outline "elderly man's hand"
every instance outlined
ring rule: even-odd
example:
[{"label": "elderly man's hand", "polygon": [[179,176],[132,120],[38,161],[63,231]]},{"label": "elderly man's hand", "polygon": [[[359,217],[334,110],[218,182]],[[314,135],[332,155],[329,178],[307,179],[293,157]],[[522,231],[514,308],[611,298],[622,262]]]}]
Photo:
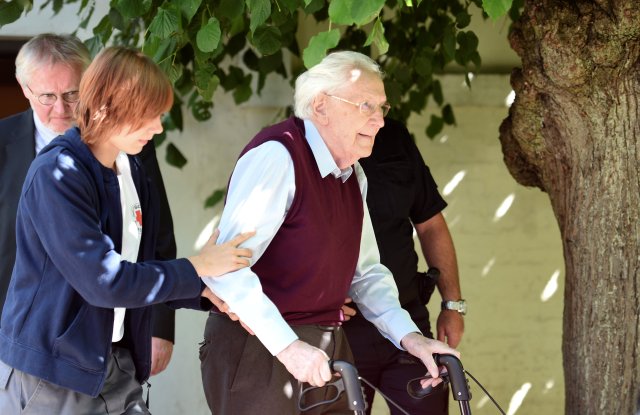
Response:
[{"label": "elderly man's hand", "polygon": [[321,387],[331,379],[332,375],[328,363],[329,358],[324,351],[300,340],[296,340],[279,353],[276,356],[280,362],[284,364],[287,370],[300,382],[306,382],[313,386]]},{"label": "elderly man's hand", "polygon": [[[459,358],[460,354],[458,351],[437,340],[427,338],[418,333],[413,332],[406,335],[402,338],[401,343],[402,347],[406,349],[410,354],[418,358],[423,362],[432,378],[431,386],[435,386],[441,382],[439,370],[433,358],[432,354],[450,354]],[[429,384],[422,383],[423,388]]]}]

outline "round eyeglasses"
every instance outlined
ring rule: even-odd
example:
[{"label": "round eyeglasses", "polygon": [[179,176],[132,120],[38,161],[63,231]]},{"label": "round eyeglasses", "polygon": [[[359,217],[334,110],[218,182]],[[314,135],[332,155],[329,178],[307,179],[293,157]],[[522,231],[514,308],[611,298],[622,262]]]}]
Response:
[{"label": "round eyeglasses", "polygon": [[[32,95],[37,98],[40,103],[44,105],[49,106],[54,105],[58,98],[57,94],[50,93],[46,93],[38,95],[35,94],[28,85],[25,85]],[[70,104],[75,103],[79,101],[79,91],[76,90],[67,92],[60,94],[63,101]]]},{"label": "round eyeglasses", "polygon": [[379,108],[381,111],[384,118],[387,115],[390,109],[390,104],[386,103],[380,104],[375,104],[365,101],[358,103],[350,101],[340,97],[328,94],[324,94],[330,97],[338,100],[358,107],[359,111],[363,114],[367,116],[372,116]]}]

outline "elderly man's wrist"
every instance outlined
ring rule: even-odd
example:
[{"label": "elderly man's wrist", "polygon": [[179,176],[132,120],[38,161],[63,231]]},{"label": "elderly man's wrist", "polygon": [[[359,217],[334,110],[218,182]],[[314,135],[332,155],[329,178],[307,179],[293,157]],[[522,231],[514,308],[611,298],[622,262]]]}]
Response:
[{"label": "elderly man's wrist", "polygon": [[414,342],[422,337],[423,337],[421,333],[417,332],[411,332],[407,334],[401,339],[400,344],[405,350],[409,351],[411,348]]}]

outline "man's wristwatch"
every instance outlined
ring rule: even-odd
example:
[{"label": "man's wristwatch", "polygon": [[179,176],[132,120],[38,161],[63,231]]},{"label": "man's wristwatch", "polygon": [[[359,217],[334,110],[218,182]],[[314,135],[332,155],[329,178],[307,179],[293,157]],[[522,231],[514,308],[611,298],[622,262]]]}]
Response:
[{"label": "man's wristwatch", "polygon": [[467,311],[467,307],[465,299],[461,299],[457,301],[442,301],[441,306],[441,310],[453,310],[458,312],[463,315],[465,315]]}]

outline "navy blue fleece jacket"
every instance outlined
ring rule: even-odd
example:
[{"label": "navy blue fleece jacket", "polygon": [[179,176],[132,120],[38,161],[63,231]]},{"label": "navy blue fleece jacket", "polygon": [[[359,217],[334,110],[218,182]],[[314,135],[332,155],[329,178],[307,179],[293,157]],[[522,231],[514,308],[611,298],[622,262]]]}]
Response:
[{"label": "navy blue fleece jacket", "polygon": [[158,205],[149,189],[141,164],[136,157],[130,157],[131,169],[143,212],[143,229],[137,264],[124,261],[120,257],[122,233],[122,213],[118,180],[114,171],[101,165],[80,138],[78,130],[74,128],[56,139],[41,152],[31,165],[24,184],[18,208],[16,231],[17,248],[15,264],[0,324],[0,360],[13,367],[61,386],[97,397],[103,386],[110,357],[114,307],[126,307],[125,336],[119,343],[131,351],[136,368],[136,378],[142,382],[150,375],[151,319],[150,305],[163,302],[173,307],[202,308],[200,294],[204,286],[189,260],[153,261],[158,219]]}]

